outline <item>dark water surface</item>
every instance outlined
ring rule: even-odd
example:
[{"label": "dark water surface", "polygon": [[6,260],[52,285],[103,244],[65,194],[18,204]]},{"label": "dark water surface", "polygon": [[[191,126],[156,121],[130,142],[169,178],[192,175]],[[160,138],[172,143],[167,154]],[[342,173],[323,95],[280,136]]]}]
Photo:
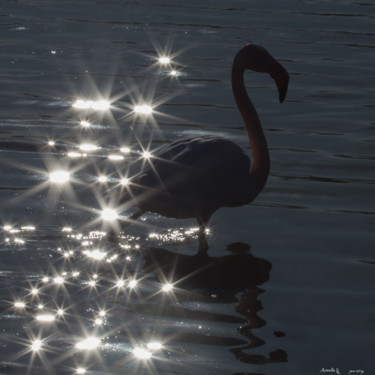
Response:
[{"label": "dark water surface", "polygon": [[[355,373],[374,374],[374,226],[375,222],[374,169],[374,3],[351,1],[63,1],[44,1],[2,1],[0,12],[0,93],[1,237],[0,260],[0,318],[1,374],[242,374],[286,374]],[[272,169],[266,188],[252,205],[217,211],[209,225],[210,260],[193,257],[198,247],[194,220],[179,221],[149,214],[120,233],[120,246],[111,242],[104,236],[116,223],[101,220],[101,211],[114,206],[110,191],[152,159],[142,159],[142,152],[187,135],[214,134],[232,139],[251,154],[247,137],[231,92],[230,73],[232,59],[237,50],[249,41],[263,45],[290,71],[290,88],[285,103],[279,106],[273,80],[258,74],[248,74],[248,89],[261,118],[270,147]],[[77,99],[111,101],[109,110],[73,108]],[[68,169],[71,181],[60,184],[49,181],[49,173]],[[149,103],[155,106],[153,116],[134,115],[133,105]],[[159,65],[157,57],[165,54],[173,57],[171,65]],[[94,144],[99,148],[92,150],[82,149],[81,144]],[[109,155],[123,155],[123,161],[112,160]],[[123,219],[135,210],[122,211]],[[131,148],[130,153],[120,152],[121,147]],[[98,176],[106,176],[108,181],[98,182]],[[85,128],[80,121],[88,121],[91,125]]]}]

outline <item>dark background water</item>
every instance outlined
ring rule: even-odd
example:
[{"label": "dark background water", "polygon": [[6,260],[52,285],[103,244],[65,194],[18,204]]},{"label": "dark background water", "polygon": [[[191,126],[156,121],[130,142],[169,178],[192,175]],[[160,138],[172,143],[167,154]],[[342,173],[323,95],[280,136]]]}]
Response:
[{"label": "dark background water", "polygon": [[[0,12],[0,88],[1,222],[17,231],[3,230],[0,255],[1,341],[1,373],[73,373],[82,365],[88,373],[317,374],[333,368],[346,375],[351,370],[374,371],[373,349],[374,341],[374,141],[374,3],[343,1],[215,1],[2,1]],[[260,115],[270,148],[272,168],[268,184],[253,205],[218,211],[210,222],[209,253],[214,259],[210,267],[192,257],[198,245],[194,235],[186,232],[197,223],[147,215],[141,225],[128,227],[120,241],[131,249],[119,249],[91,230],[109,230],[97,218],[111,187],[128,168],[127,162],[112,163],[105,157],[125,145],[137,151],[188,135],[217,134],[233,140],[250,153],[250,147],[230,89],[231,60],[238,49],[250,41],[265,46],[290,72],[290,86],[286,102],[279,106],[273,81],[262,75],[248,74],[248,90]],[[159,102],[154,121],[128,115],[132,103],[140,98]],[[111,112],[81,111],[71,107],[77,98],[96,100],[101,97],[112,100]],[[133,357],[132,349],[152,338],[160,339],[165,347],[146,362]],[[62,188],[48,183],[48,174],[56,165],[69,167],[75,174],[72,185]],[[90,260],[81,252],[87,248],[85,241],[92,241],[88,248],[100,248],[119,257],[111,263]],[[63,305],[67,314],[48,325],[35,320],[39,302],[52,314]],[[155,65],[158,52],[171,52],[179,77],[170,79],[167,68]],[[93,142],[102,148],[85,158],[71,159],[66,156],[84,142]],[[75,347],[76,342],[90,333],[101,338],[100,347],[88,352]],[[120,277],[143,280],[136,292],[112,286]],[[160,281],[165,278],[177,283],[173,294],[160,293]],[[66,271],[64,287],[42,282],[44,276],[55,277]],[[104,325],[94,327],[93,320],[100,309],[109,310]],[[44,339],[41,352],[30,352],[30,342],[36,338]],[[95,177],[102,172],[112,176],[107,185],[98,184]],[[96,288],[86,284],[95,272],[99,276]],[[78,123],[85,118],[93,124],[87,131]],[[26,301],[26,309],[14,308],[14,301]],[[37,296],[30,294],[32,286],[41,290]],[[20,228],[26,225],[36,226],[34,232]],[[67,226],[74,227],[73,234],[61,230]],[[228,256],[228,248],[242,254]],[[185,280],[195,269],[204,270]],[[81,272],[79,277],[71,277],[74,269]],[[155,272],[154,254],[160,271]],[[54,147],[46,145],[51,140],[56,142]]]}]

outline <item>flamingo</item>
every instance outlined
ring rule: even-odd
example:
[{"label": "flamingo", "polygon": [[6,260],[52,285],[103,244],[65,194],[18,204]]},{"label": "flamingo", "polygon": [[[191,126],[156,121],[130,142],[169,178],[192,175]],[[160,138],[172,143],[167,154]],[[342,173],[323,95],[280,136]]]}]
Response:
[{"label": "flamingo", "polygon": [[209,135],[189,137],[177,140],[161,148],[157,156],[133,179],[128,192],[133,206],[140,209],[129,218],[129,223],[147,212],[156,213],[169,218],[196,218],[199,225],[198,237],[199,241],[198,254],[207,254],[208,246],[206,235],[206,227],[212,214],[222,207],[235,207],[244,205],[253,201],[265,186],[270,170],[270,158],[267,144],[257,112],[247,93],[244,82],[244,71],[249,70],[264,73],[269,73],[277,85],[280,104],[284,101],[288,89],[289,75],[280,63],[276,61],[266,49],[259,45],[249,44],[239,50],[234,58],[232,68],[232,86],[233,94],[247,131],[251,146],[253,163],[237,144],[225,138]]}]

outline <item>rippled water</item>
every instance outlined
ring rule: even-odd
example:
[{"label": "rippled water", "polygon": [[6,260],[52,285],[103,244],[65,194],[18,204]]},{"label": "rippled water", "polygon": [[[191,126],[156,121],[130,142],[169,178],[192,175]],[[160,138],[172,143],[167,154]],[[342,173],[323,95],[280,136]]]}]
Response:
[{"label": "rippled water", "polygon": [[[342,373],[373,373],[374,273],[374,72],[374,7],[371,2],[339,1],[188,1],[85,1],[3,1],[1,9],[0,99],[1,211],[0,321],[1,373],[112,374],[318,374],[338,369]],[[102,221],[102,210],[112,208],[111,190],[148,162],[141,154],[185,135],[214,134],[234,140],[250,153],[247,138],[230,89],[231,60],[238,49],[250,41],[263,45],[288,69],[291,79],[286,103],[278,105],[276,88],[267,76],[248,74],[248,89],[260,115],[270,147],[272,170],[267,186],[250,206],[219,210],[212,218],[209,229],[210,259],[194,258],[197,247],[196,222],[172,220],[150,214],[120,232],[118,245],[105,236],[115,224]],[[111,110],[74,108],[77,100],[110,100]],[[49,181],[49,172],[69,169],[71,183],[60,184]],[[133,105],[154,104],[153,117],[131,113]],[[164,54],[172,56],[172,64],[160,65],[156,59]],[[123,156],[123,160],[115,160],[111,155]],[[135,211],[123,212],[124,218]]]}]

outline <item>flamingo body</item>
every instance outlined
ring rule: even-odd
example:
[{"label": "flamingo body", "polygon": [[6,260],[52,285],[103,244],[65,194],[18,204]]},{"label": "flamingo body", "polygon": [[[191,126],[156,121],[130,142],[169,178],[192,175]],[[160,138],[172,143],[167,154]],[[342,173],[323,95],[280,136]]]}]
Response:
[{"label": "flamingo body", "polygon": [[129,191],[133,205],[141,209],[130,218],[135,219],[147,211],[174,218],[197,218],[200,227],[199,236],[199,252],[205,254],[209,248],[205,237],[205,227],[211,215],[221,207],[234,207],[250,203],[259,193],[266,183],[270,169],[270,160],[268,147],[257,112],[247,93],[244,81],[244,72],[248,70],[269,74],[274,80],[278,89],[280,102],[284,101],[288,89],[289,76],[286,70],[261,46],[249,44],[238,51],[233,61],[232,70],[232,89],[236,103],[245,125],[252,152],[252,162],[239,146],[227,139],[213,136],[198,136],[181,139],[161,148],[157,157],[151,159],[148,166],[133,180],[129,187]]},{"label": "flamingo body", "polygon": [[157,157],[151,160],[151,165],[138,176],[135,184],[131,185],[130,189],[138,207],[143,211],[147,211],[174,218],[196,218],[206,223],[215,211],[221,207],[231,207],[240,206],[251,202],[252,198],[251,180],[249,172],[250,168],[250,159],[238,145],[227,139],[214,136],[201,136],[180,139],[160,149]]}]

